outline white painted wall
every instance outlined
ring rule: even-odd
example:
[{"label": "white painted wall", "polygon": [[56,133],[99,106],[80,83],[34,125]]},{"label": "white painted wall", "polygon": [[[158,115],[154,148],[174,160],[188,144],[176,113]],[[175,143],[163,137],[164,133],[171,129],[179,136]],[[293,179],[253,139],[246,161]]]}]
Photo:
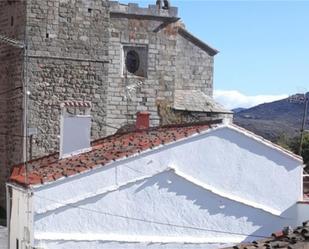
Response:
[{"label": "white painted wall", "polygon": [[301,202],[297,204],[297,213],[298,217],[297,215],[298,220],[297,221],[297,225],[301,225],[302,223],[303,222],[309,220],[309,201],[305,202]]},{"label": "white painted wall", "polygon": [[0,249],[8,249],[8,231],[7,227],[4,227],[0,226]]},{"label": "white painted wall", "polygon": [[295,204],[301,197],[301,169],[300,162],[283,153],[239,132],[233,128],[220,128],[173,144],[164,146],[129,159],[123,160],[79,176],[71,177],[34,189],[34,231],[35,243],[46,248],[62,249],[67,248],[106,248],[218,248],[217,243],[236,243],[246,239],[258,239],[252,236],[267,236],[284,226],[296,224]]},{"label": "white painted wall", "polygon": [[[69,248],[73,249],[117,249],[121,248],[130,249],[145,249],[143,248],[152,249],[179,249],[180,245],[179,244],[161,243],[127,243],[111,242],[105,243],[98,241],[81,241],[77,243],[74,241],[49,241],[47,242],[43,241],[38,243],[39,248],[61,249],[65,249]],[[199,245],[195,244],[184,244],[180,247],[183,249],[215,249],[223,247],[227,245],[221,244],[206,244],[208,245],[202,244]]]},{"label": "white painted wall", "polygon": [[[250,240],[256,239],[260,236],[268,236],[271,232],[280,228],[290,221],[273,215],[266,212],[216,195],[196,185],[177,175],[173,170],[160,173],[148,178],[124,185],[117,189],[74,203],[74,207],[62,207],[50,212],[45,212],[35,216],[35,239],[41,240],[46,244],[55,243],[54,239],[59,239],[59,247],[56,246],[52,248],[63,248],[61,241],[108,241],[119,244],[123,247],[128,244],[137,243],[142,248],[139,242],[143,244],[152,243],[176,243],[180,244],[187,243],[199,244],[224,242],[229,243],[237,243],[247,238],[246,234],[251,234]],[[101,246],[97,245],[97,248],[108,248],[105,242]]]},{"label": "white painted wall", "polygon": [[235,129],[226,127],[207,133],[203,136],[197,137],[191,143],[187,143],[182,146],[178,146],[171,150],[170,156],[175,165],[186,173],[218,189],[251,201],[259,203],[277,210],[280,212],[284,212],[302,198],[301,185],[302,168],[299,161],[295,160],[279,151],[277,149],[271,148],[252,138],[244,135]]},{"label": "white painted wall", "polygon": [[16,249],[17,241],[19,244],[19,249],[26,249],[26,246],[33,243],[33,231],[31,230],[33,226],[33,213],[31,212],[32,208],[32,201],[31,197],[27,192],[17,188],[12,187],[12,201],[11,214],[9,240],[10,249]]}]

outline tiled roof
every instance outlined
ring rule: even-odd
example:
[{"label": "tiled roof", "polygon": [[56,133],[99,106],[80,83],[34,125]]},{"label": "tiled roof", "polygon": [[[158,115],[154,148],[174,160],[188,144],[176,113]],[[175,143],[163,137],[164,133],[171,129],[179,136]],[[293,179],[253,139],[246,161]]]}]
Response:
[{"label": "tiled roof", "polygon": [[251,243],[242,243],[233,247],[227,249],[269,249],[277,248],[286,249],[309,249],[309,221],[305,221],[307,222],[303,222],[303,225],[298,227],[294,230],[289,227],[285,228],[281,231],[272,234],[271,237],[262,240],[254,241]]},{"label": "tiled roof", "polygon": [[[58,153],[53,154],[28,162],[27,166],[28,170],[26,178],[25,166],[24,164],[18,165],[14,167],[9,181],[17,183],[24,186],[41,184],[54,181],[61,178],[66,177],[90,170],[94,168],[103,166],[116,160],[128,157],[146,150],[170,143],[203,131],[209,129],[211,125],[221,122],[221,120],[216,120],[218,121],[190,124],[159,127],[119,134],[117,134],[97,140],[93,142],[91,151],[77,155],[68,158],[60,159]],[[29,181],[25,181],[27,177]]]},{"label": "tiled roof", "polygon": [[227,110],[222,106],[214,101],[211,97],[208,96],[204,93],[198,90],[175,90],[174,97],[174,101],[173,108],[177,110],[189,111],[204,112],[225,113],[231,113],[233,112]]}]

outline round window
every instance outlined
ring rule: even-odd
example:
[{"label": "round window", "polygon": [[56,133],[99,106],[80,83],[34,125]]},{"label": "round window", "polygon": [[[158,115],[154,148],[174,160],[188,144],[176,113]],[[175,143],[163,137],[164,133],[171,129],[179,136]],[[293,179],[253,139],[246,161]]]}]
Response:
[{"label": "round window", "polygon": [[139,56],[137,52],[133,50],[131,50],[127,52],[125,64],[128,71],[129,72],[133,74],[139,69],[140,61]]}]

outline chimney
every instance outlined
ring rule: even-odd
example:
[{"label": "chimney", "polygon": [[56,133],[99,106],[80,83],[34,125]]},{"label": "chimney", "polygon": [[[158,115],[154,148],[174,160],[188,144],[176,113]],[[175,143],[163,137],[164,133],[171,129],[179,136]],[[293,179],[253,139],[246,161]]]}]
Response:
[{"label": "chimney", "polygon": [[146,112],[137,112],[136,117],[137,115],[136,120],[136,128],[137,130],[141,130],[148,129],[149,127],[149,119],[150,113]]},{"label": "chimney", "polygon": [[91,150],[90,140],[91,132],[91,117],[90,113],[91,107],[91,102],[75,101],[66,101],[61,103],[60,138],[60,158],[64,158],[81,153],[86,152]]}]

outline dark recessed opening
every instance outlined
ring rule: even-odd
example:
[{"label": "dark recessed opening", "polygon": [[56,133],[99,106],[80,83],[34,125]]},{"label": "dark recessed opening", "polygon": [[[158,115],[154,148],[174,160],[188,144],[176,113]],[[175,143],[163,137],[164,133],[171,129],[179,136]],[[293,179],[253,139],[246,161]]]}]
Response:
[{"label": "dark recessed opening", "polygon": [[46,38],[49,38],[49,33],[46,33]]},{"label": "dark recessed opening", "polygon": [[91,13],[92,11],[92,9],[90,8],[88,8],[88,13]]},{"label": "dark recessed opening", "polygon": [[147,97],[142,97],[142,103],[144,106],[147,102]]},{"label": "dark recessed opening", "polygon": [[137,52],[133,50],[131,50],[127,52],[125,63],[126,64],[126,68],[128,71],[129,72],[133,74],[139,69],[140,61],[139,56]]},{"label": "dark recessed opening", "polygon": [[15,17],[11,16],[11,26],[15,25],[14,24],[14,18]]}]

